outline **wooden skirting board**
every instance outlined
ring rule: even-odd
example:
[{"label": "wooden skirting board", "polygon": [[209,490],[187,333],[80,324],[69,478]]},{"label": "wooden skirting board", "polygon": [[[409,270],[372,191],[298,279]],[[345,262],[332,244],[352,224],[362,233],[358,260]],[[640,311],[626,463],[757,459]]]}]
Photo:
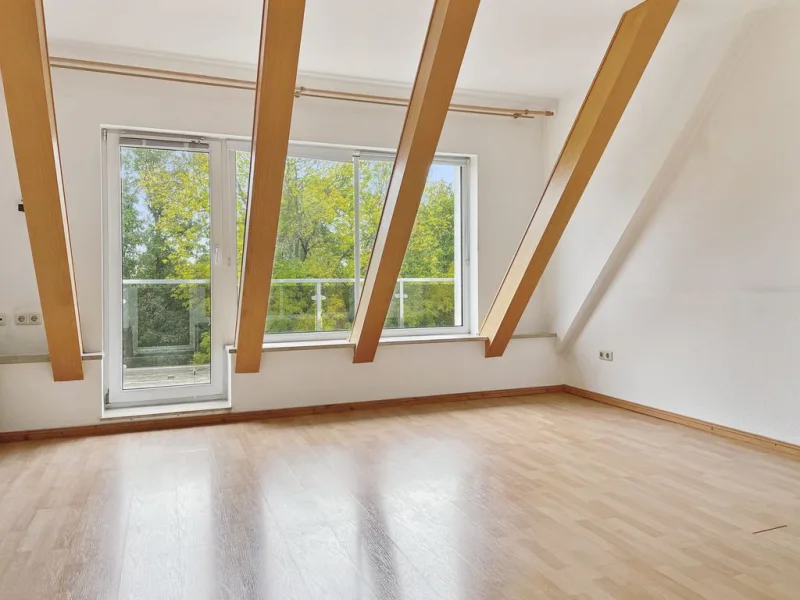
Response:
[{"label": "wooden skirting board", "polygon": [[689,417],[590,391],[564,384],[562,391],[566,393],[634,412],[708,432],[735,440],[753,444],[764,449],[778,451],[800,457],[800,446],[786,442]]},{"label": "wooden skirting board", "polygon": [[91,425],[21,431],[0,432],[0,443],[83,437],[207,426],[228,423],[237,423],[284,418],[331,414],[381,409],[404,408],[415,406],[498,398],[505,398],[561,392],[563,385],[520,388],[402,398],[360,402],[241,412],[218,412],[187,416],[167,416],[141,419],[135,418]]},{"label": "wooden skirting board", "polygon": [[21,431],[0,432],[0,443],[72,438],[208,426],[229,423],[238,423],[316,415],[337,414],[360,411],[381,410],[499,398],[508,398],[551,393],[564,393],[711,433],[769,450],[800,457],[800,446],[786,442],[685,416],[567,385],[506,389],[478,392],[435,395],[360,402],[242,412],[218,412],[185,416],[170,415],[151,418],[131,418],[92,425]]}]

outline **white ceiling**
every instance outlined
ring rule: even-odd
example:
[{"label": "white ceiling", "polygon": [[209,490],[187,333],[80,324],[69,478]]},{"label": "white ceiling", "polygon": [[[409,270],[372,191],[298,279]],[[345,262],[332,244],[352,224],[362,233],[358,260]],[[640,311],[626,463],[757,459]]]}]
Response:
[{"label": "white ceiling", "polygon": [[[596,68],[623,11],[636,4],[636,0],[482,0],[458,84],[461,89],[507,94],[558,97],[570,91],[576,81],[581,82]],[[256,64],[262,0],[44,0],[48,35],[51,40],[127,48],[132,50],[182,55],[198,59]],[[434,0],[307,0],[299,70],[311,73],[406,83],[412,82]],[[681,29],[713,28],[773,0],[682,0],[669,32],[678,35]]]}]

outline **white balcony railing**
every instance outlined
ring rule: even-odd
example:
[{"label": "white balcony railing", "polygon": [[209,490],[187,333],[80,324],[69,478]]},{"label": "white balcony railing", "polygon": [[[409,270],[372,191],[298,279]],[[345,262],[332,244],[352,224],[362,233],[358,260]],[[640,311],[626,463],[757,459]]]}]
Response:
[{"label": "white balcony railing", "polygon": [[[281,285],[314,285],[314,290],[311,298],[316,303],[316,331],[323,331],[322,321],[323,317],[323,301],[327,299],[323,292],[323,284],[354,284],[354,279],[320,278],[322,279],[272,279],[272,285],[279,291]],[[408,297],[405,288],[406,284],[443,283],[455,284],[455,278],[398,278],[394,299],[398,299],[399,311],[398,320],[400,328],[405,326],[405,301]],[[359,290],[363,285],[364,279],[361,279]]]},{"label": "white balcony railing", "polygon": [[[284,291],[292,287],[309,286],[307,299],[313,303],[315,310],[315,331],[324,331],[323,320],[325,313],[324,301],[328,299],[325,293],[325,286],[335,284],[349,285],[355,287],[355,280],[351,278],[309,278],[305,279],[272,279],[273,294],[277,293],[277,298],[273,297],[279,306],[278,315],[283,314],[283,301]],[[136,332],[139,317],[136,307],[137,287],[142,286],[208,286],[211,279],[123,279],[124,293],[126,306],[124,322]],[[455,287],[455,278],[399,278],[394,296],[397,301],[397,324],[400,328],[405,327],[407,289],[407,285],[430,284],[450,284]],[[208,315],[203,314],[202,305],[197,305],[199,310],[188,308],[188,347],[196,344],[195,333],[198,323],[207,322]],[[459,293],[454,289],[454,307],[456,313],[460,313]],[[148,351],[148,349],[140,347],[134,340],[134,346],[137,351]],[[347,292],[353,294],[354,288]],[[177,349],[172,345],[171,350]],[[295,292],[294,297],[299,297]],[[301,292],[300,297],[305,296]]]}]

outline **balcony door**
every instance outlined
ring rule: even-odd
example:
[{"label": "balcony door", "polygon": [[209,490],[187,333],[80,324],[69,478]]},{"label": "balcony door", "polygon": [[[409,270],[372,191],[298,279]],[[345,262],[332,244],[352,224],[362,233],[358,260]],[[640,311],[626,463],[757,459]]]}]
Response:
[{"label": "balcony door", "polygon": [[218,141],[130,135],[123,132],[107,132],[108,223],[107,249],[108,341],[107,379],[109,386],[108,404],[120,406],[209,399],[223,396],[223,343],[219,301],[225,296],[217,292],[227,264],[223,245],[224,217],[224,153]]}]

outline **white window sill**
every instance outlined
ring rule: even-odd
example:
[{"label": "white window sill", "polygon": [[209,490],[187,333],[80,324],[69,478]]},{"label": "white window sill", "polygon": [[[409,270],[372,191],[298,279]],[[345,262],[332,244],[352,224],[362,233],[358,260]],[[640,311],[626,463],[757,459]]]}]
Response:
[{"label": "white window sill", "polygon": [[131,407],[113,407],[103,409],[101,417],[102,421],[117,420],[128,420],[140,418],[165,417],[174,417],[197,413],[212,414],[229,412],[232,404],[227,400],[211,400],[209,401],[197,401],[181,403]]},{"label": "white window sill", "polygon": [[[40,354],[38,355],[0,355],[0,365],[7,364],[50,363],[50,358],[49,354]],[[97,361],[103,359],[103,352],[91,352],[82,354],[82,361]]]},{"label": "white window sill", "polygon": [[449,335],[445,334],[443,335],[415,336],[400,336],[380,338],[379,346],[407,345],[418,344],[441,343],[468,342],[475,341],[484,341],[486,337],[468,334],[455,334]]},{"label": "white window sill", "polygon": [[[455,334],[451,335],[403,336],[381,338],[378,346],[386,346],[443,343],[472,342],[485,342],[488,337],[469,334]],[[355,348],[355,344],[347,340],[318,340],[310,339],[301,341],[279,342],[265,343],[262,347],[262,352],[277,352],[303,350]],[[521,333],[513,335],[512,339],[546,339],[558,337],[555,333]],[[227,345],[226,349],[229,354],[236,354],[236,347]]]},{"label": "white window sill", "polygon": [[[338,340],[313,340],[274,342],[262,344],[262,352],[286,351],[312,349],[325,349],[352,348],[356,345],[350,342],[346,339]],[[235,354],[236,352],[235,348],[230,348],[228,353]]]}]

